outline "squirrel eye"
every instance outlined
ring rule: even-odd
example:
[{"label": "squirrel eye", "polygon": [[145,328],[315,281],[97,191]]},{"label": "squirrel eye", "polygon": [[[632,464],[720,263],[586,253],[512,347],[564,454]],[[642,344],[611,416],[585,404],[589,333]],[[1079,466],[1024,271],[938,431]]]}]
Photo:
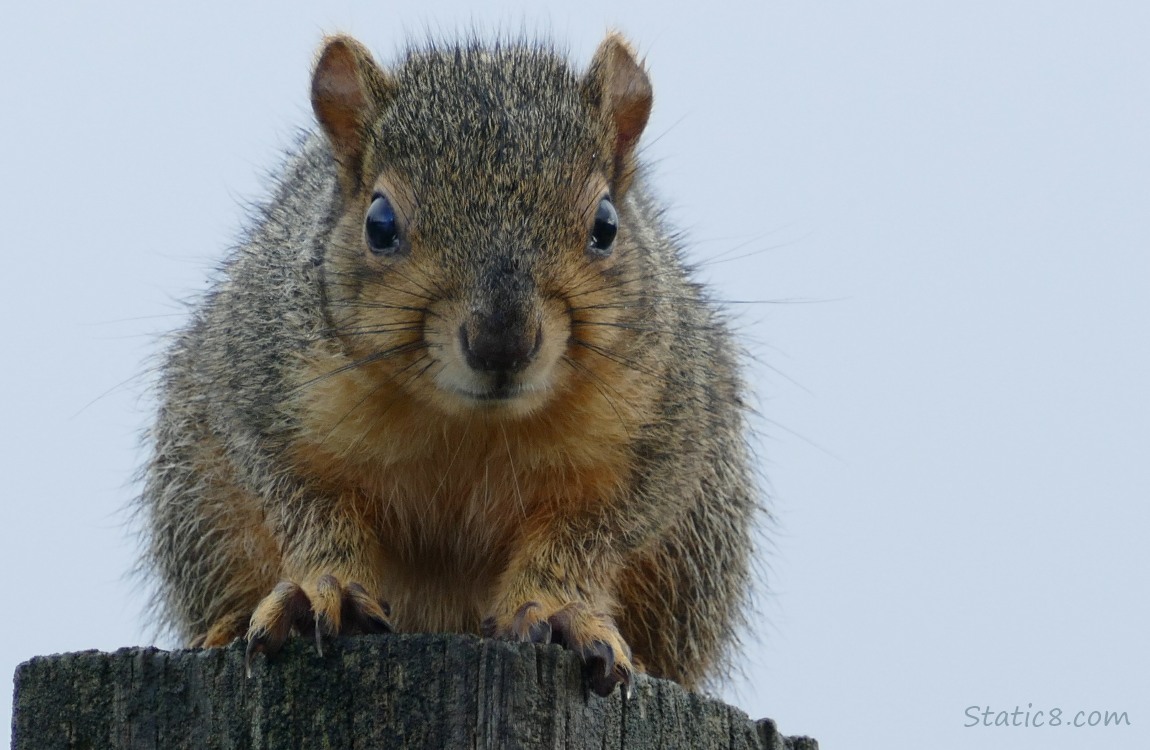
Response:
[{"label": "squirrel eye", "polygon": [[390,202],[385,196],[376,194],[367,212],[365,223],[365,235],[369,246],[372,252],[377,255],[390,255],[396,253],[400,246],[399,235],[396,214]]},{"label": "squirrel eye", "polygon": [[600,201],[595,215],[594,224],[590,234],[589,252],[596,257],[605,257],[610,255],[613,243],[617,233],[618,220],[617,213],[609,197],[604,196]]}]

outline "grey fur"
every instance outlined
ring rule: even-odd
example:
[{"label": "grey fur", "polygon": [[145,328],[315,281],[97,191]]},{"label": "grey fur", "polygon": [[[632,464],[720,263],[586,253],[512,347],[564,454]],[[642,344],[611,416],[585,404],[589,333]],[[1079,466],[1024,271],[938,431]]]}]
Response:
[{"label": "grey fur", "polygon": [[[282,575],[278,558],[326,506],[311,482],[286,457],[300,428],[295,397],[307,385],[292,379],[300,356],[319,343],[339,352],[345,304],[370,282],[359,264],[362,250],[334,236],[347,203],[329,143],[321,134],[304,138],[280,175],[276,189],[184,329],[175,335],[161,368],[159,414],[147,438],[152,450],[138,507],[146,530],[145,566],[155,573],[158,615],[184,639],[193,639],[230,611],[250,611]],[[618,203],[619,224],[613,292],[621,337],[604,356],[660,383],[654,409],[638,425],[629,448],[635,468],[622,521],[589,515],[586,529],[571,528],[571,538],[606,539],[607,552],[623,560],[623,577],[647,576],[629,589],[644,594],[619,601],[619,628],[650,670],[694,685],[715,672],[742,621],[748,587],[752,521],[759,504],[749,465],[745,411],[737,349],[724,316],[691,274],[642,177],[628,172],[613,179],[635,179]],[[561,189],[597,171],[613,172],[593,100],[577,73],[542,44],[503,43],[484,46],[473,42],[412,50],[394,73],[394,99],[373,126],[365,183],[382,164],[402,175],[420,201],[421,230],[442,250],[436,293],[466,296],[478,305],[494,303],[491,269],[500,263],[531,283],[523,296],[561,272],[552,214],[569,195]],[[258,538],[235,538],[239,513],[258,518],[278,548],[271,556]],[[439,417],[429,409],[429,430]]]}]

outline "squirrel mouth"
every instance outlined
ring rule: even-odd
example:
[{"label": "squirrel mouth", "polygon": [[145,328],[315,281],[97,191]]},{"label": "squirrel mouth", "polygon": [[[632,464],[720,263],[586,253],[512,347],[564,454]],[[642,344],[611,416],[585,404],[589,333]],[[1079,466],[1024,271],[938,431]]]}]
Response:
[{"label": "squirrel mouth", "polygon": [[457,389],[456,393],[469,399],[484,402],[491,402],[510,401],[536,390],[530,386],[522,384],[509,382],[499,382],[483,390],[467,390]]},{"label": "squirrel mouth", "polygon": [[510,403],[527,399],[532,396],[538,396],[547,389],[546,385],[508,373],[492,373],[487,377],[465,384],[456,384],[448,389],[456,395],[469,401],[493,405]]},{"label": "squirrel mouth", "polygon": [[520,391],[516,388],[507,387],[505,388],[497,389],[481,394],[468,394],[473,398],[480,401],[505,401],[510,400],[518,396]]}]

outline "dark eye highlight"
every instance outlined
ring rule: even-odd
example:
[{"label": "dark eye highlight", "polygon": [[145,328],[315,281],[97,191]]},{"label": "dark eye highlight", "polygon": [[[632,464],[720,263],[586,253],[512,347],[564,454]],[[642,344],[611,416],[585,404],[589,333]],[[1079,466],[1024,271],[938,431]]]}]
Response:
[{"label": "dark eye highlight", "polygon": [[370,249],[375,255],[392,255],[400,249],[400,241],[396,214],[389,200],[384,195],[376,194],[367,212],[365,223],[365,236]]},{"label": "dark eye highlight", "polygon": [[593,226],[590,235],[588,250],[591,255],[598,257],[606,257],[611,254],[618,227],[618,218],[616,210],[609,197],[604,196],[600,201],[596,212]]}]

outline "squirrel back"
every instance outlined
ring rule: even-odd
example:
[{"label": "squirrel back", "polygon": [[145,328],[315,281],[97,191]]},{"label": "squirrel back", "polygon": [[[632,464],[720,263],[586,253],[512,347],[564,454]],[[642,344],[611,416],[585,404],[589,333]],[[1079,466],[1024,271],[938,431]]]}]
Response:
[{"label": "squirrel back", "polygon": [[313,76],[312,104],[323,133],[306,138],[281,175],[277,189],[184,330],[175,335],[162,369],[159,409],[140,507],[146,520],[147,564],[157,573],[160,617],[191,643],[213,646],[247,635],[250,654],[276,651],[291,632],[335,634],[389,630],[452,630],[563,644],[584,656],[594,688],[604,694],[639,668],[693,686],[711,674],[733,639],[745,602],[756,498],[749,471],[737,350],[723,318],[690,273],[638,171],[634,153],[653,101],[647,75],[621,37],[610,35],[583,76],[545,46],[513,43],[443,45],[411,50],[401,64],[385,71],[354,39],[326,39]]}]

